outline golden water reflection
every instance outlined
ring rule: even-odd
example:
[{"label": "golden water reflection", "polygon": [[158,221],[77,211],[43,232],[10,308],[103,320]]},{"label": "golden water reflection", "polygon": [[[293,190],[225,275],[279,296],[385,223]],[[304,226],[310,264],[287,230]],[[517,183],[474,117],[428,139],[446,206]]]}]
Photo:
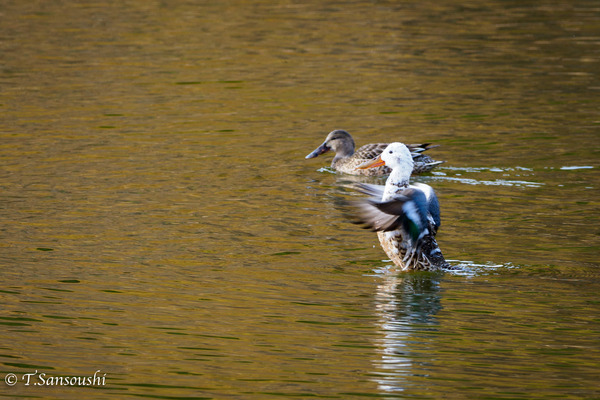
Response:
[{"label": "golden water reflection", "polygon": [[[22,376],[33,371],[69,376],[107,372],[105,388],[2,386],[4,397],[35,396],[40,398],[175,397],[263,399],[267,397],[363,398],[373,396],[427,398],[591,398],[597,393],[598,325],[598,164],[600,14],[594,2],[580,1],[546,4],[519,1],[447,2],[303,2],[191,1],[131,2],[5,2],[0,13],[0,83],[0,262],[2,266],[0,380],[10,373]],[[392,276],[379,273],[387,265],[373,235],[348,223],[335,206],[340,196],[350,196],[340,177],[323,169],[330,159],[304,160],[304,156],[335,127],[349,130],[359,144],[395,140],[441,144],[431,156],[447,162],[431,174],[414,179],[434,186],[442,205],[442,225],[438,238],[445,255],[464,268],[464,274]]]}]

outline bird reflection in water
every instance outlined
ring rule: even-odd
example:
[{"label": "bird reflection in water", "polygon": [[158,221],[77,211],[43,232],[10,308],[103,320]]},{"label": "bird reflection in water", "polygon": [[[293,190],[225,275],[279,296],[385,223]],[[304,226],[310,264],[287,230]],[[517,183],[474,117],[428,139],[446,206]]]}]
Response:
[{"label": "bird reflection in water", "polygon": [[423,349],[423,344],[419,344],[420,338],[424,338],[423,333],[437,331],[438,320],[435,315],[442,309],[439,284],[440,273],[423,272],[419,273],[401,274],[389,272],[382,274],[382,280],[377,289],[375,296],[375,305],[381,337],[375,341],[381,358],[374,360],[376,381],[381,391],[389,393],[403,391],[410,380],[409,376],[426,374],[428,361],[419,354],[415,358],[417,346],[420,354]]}]

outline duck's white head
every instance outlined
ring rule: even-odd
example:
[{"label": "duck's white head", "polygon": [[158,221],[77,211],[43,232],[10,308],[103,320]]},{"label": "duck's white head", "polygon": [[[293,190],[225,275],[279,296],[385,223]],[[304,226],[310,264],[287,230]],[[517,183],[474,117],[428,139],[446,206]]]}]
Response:
[{"label": "duck's white head", "polygon": [[361,169],[372,168],[385,165],[392,169],[392,171],[400,176],[406,176],[406,178],[410,177],[414,166],[414,162],[411,154],[407,146],[402,143],[396,142],[389,144],[377,158],[360,166]]},{"label": "duck's white head", "polygon": [[358,167],[362,169],[378,167],[384,165],[388,166],[392,170],[386,182],[385,188],[381,200],[386,201],[394,197],[400,191],[405,189],[409,184],[409,180],[413,169],[414,163],[411,154],[406,145],[396,142],[388,145],[377,158]]},{"label": "duck's white head", "polygon": [[414,162],[411,154],[407,146],[402,143],[395,142],[388,145],[385,150],[380,154],[381,158],[385,163],[389,167],[393,170],[398,169],[407,170],[410,175],[414,166]]}]

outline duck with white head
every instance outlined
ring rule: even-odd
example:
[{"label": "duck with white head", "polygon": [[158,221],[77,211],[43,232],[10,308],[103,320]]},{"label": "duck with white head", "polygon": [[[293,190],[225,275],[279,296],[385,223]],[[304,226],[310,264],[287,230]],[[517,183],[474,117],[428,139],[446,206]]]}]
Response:
[{"label": "duck with white head", "polygon": [[360,223],[377,232],[380,244],[390,259],[403,271],[416,270],[439,270],[451,267],[444,258],[435,238],[437,231],[441,224],[439,203],[434,191],[430,186],[421,183],[409,184],[409,179],[413,169],[414,163],[410,150],[402,143],[396,142],[388,145],[378,157],[360,166],[361,169],[376,168],[384,165],[390,168],[391,172],[384,187],[378,185],[362,184],[357,185],[359,191],[371,197],[354,202]]}]

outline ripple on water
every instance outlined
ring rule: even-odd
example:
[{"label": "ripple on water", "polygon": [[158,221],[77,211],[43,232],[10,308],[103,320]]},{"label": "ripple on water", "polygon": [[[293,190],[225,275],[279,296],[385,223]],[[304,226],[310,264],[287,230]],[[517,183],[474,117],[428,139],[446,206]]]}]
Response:
[{"label": "ripple on water", "polygon": [[438,181],[452,181],[470,185],[503,186],[528,187],[540,187],[545,183],[518,179],[479,179],[468,177],[462,177],[463,173],[471,174],[484,173],[503,173],[504,176],[509,178],[513,176],[517,177],[533,175],[533,170],[525,167],[504,168],[492,167],[440,167],[440,169],[432,172],[431,180]]}]

